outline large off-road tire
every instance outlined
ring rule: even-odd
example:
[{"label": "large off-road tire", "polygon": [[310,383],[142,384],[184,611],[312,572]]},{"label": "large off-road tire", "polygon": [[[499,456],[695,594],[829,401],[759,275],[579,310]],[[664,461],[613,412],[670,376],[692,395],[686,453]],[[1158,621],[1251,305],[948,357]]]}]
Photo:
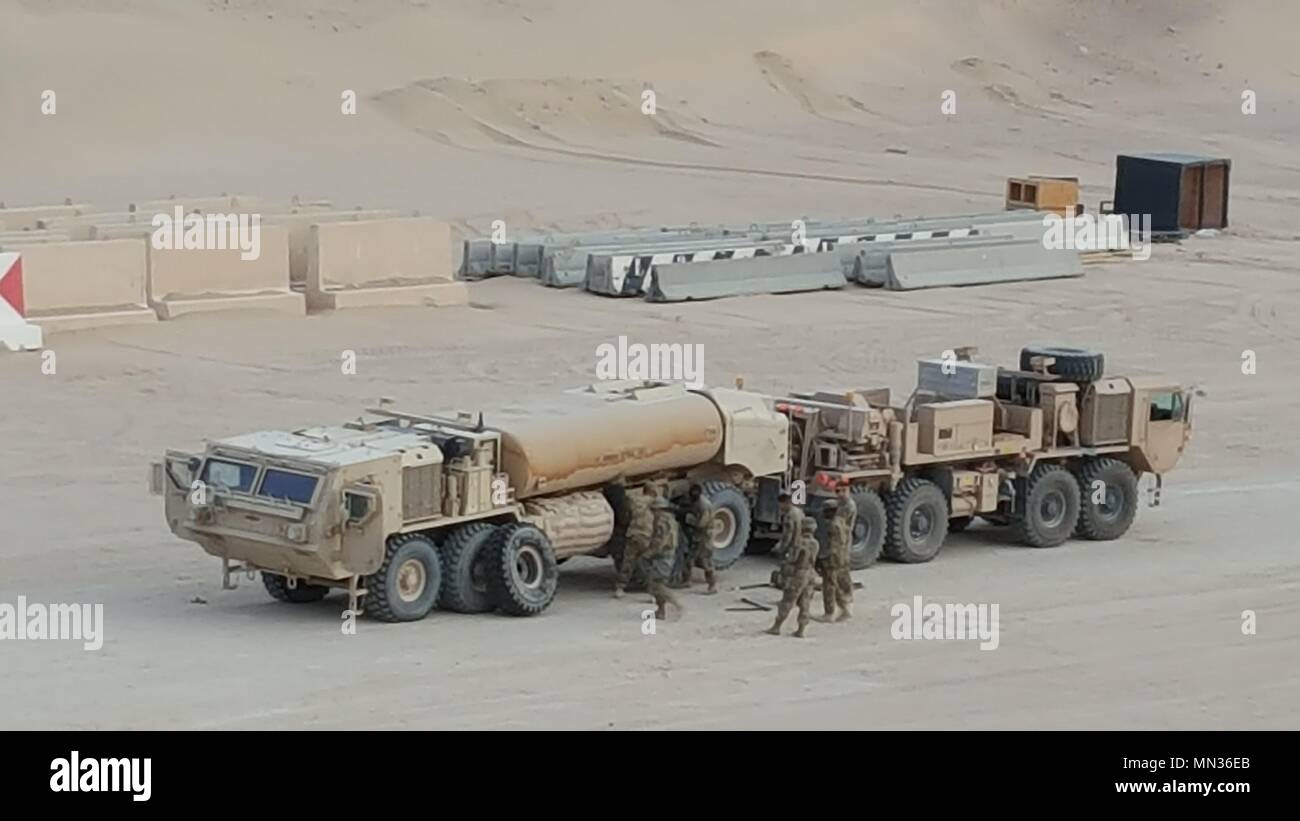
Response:
[{"label": "large off-road tire", "polygon": [[859,488],[852,491],[852,498],[856,505],[857,513],[854,525],[850,547],[850,567],[854,570],[865,569],[875,564],[881,556],[888,529],[888,517],[884,502],[876,492],[868,488]]},{"label": "large off-road tire", "polygon": [[552,547],[546,535],[534,525],[523,523],[513,523],[499,527],[485,547],[485,567],[491,601],[503,612],[513,616],[532,616],[541,613],[553,601],[558,583],[558,564]]},{"label": "large off-road tire", "polygon": [[735,564],[744,553],[750,539],[752,516],[748,500],[742,491],[731,483],[719,481],[707,481],[702,483],[702,494],[712,503],[714,510],[713,541],[713,561],[716,570],[723,570]]},{"label": "large off-road tire", "polygon": [[393,622],[415,621],[424,618],[436,604],[442,585],[442,567],[436,546],[429,537],[417,534],[390,537],[383,562],[376,572],[365,579],[366,595],[364,601],[364,609],[366,614],[380,621]]},{"label": "large off-road tire", "polygon": [[485,553],[484,547],[497,529],[495,525],[483,522],[465,524],[457,529],[445,541],[441,549],[442,571],[442,582],[439,600],[440,607],[463,613],[482,613],[495,608],[488,590],[487,575],[484,563]]},{"label": "large off-road tire", "polygon": [[902,481],[890,495],[887,503],[888,531],[883,554],[893,560],[905,563],[921,563],[931,561],[941,550],[948,531],[949,506],[947,498],[939,486],[929,480],[913,477]]},{"label": "large off-road tire", "polygon": [[325,597],[329,591],[328,586],[311,584],[300,581],[294,588],[289,588],[287,577],[262,571],[260,574],[265,588],[271,597],[279,601],[291,603],[309,603],[319,601]]},{"label": "large off-road tire", "polygon": [[1079,516],[1080,490],[1074,475],[1058,464],[1043,463],[1035,467],[1028,478],[1019,481],[1022,496],[1016,527],[1019,540],[1033,547],[1055,547],[1066,541],[1073,533]]},{"label": "large off-road tire", "polygon": [[1084,383],[1091,382],[1101,378],[1104,372],[1104,355],[1083,349],[1063,347],[1041,346],[1030,346],[1022,349],[1020,355],[1020,371],[1032,371],[1031,359],[1036,356],[1047,356],[1054,357],[1056,361],[1047,368],[1048,372],[1070,381]]},{"label": "large off-road tire", "polygon": [[[1104,541],[1117,539],[1126,533],[1135,517],[1139,503],[1138,480],[1131,468],[1123,462],[1112,458],[1099,457],[1086,460],[1075,474],[1079,485],[1080,497],[1080,511],[1075,533],[1089,540]],[[1092,502],[1096,490],[1103,490],[1103,500],[1099,505]],[[1104,483],[1102,488],[1093,488],[1096,482]]]}]

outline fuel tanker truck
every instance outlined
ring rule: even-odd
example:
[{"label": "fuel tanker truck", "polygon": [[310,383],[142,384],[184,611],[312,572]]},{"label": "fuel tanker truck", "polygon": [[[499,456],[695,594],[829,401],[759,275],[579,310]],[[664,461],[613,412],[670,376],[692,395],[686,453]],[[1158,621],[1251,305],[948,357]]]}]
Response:
[{"label": "fuel tanker truck", "polygon": [[151,489],[162,496],[169,529],[222,560],[223,588],[232,589],[241,574],[258,574],[271,597],[291,604],[318,601],[332,588],[346,589],[350,609],[387,622],[419,620],[436,606],[460,612],[500,611],[517,617],[541,613],[556,595],[559,563],[578,555],[620,557],[621,496],[654,481],[673,498],[698,481],[717,510],[712,539],[716,567],[730,567],[746,549],[756,495],[770,496],[788,480],[789,418],[768,397],[737,389],[691,389],[673,383],[612,381],[562,393],[548,400],[478,413],[424,414],[396,410],[384,403],[345,425],[252,433],[208,442],[201,453],[172,451],[152,466]]}]

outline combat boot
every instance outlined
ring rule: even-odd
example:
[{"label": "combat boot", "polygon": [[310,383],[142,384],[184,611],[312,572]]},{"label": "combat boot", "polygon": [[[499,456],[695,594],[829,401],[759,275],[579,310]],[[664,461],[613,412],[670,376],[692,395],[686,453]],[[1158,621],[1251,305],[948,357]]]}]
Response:
[{"label": "combat boot", "polygon": [[805,633],[805,624],[799,624],[796,631],[792,634],[794,637],[803,638]]},{"label": "combat boot", "polygon": [[773,635],[780,635],[780,623],[779,621],[765,631],[765,633]]},{"label": "combat boot", "polygon": [[851,605],[846,604],[842,606],[839,614],[835,619],[836,622],[841,622],[846,621],[852,618]]},{"label": "combat boot", "polygon": [[615,599],[619,599],[623,598],[624,594],[624,588],[616,586],[613,596]]},{"label": "combat boot", "polygon": [[666,619],[665,605],[659,604],[655,611],[655,618],[662,620]]},{"label": "combat boot", "polygon": [[717,594],[718,590],[716,582],[710,582],[705,594],[712,595]]}]

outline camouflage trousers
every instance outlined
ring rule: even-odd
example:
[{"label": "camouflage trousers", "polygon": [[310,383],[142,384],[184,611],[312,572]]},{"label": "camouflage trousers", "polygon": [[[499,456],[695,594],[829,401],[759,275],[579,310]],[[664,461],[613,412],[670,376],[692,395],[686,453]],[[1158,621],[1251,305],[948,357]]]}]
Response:
[{"label": "camouflage trousers", "polygon": [[647,591],[653,596],[656,606],[656,613],[657,617],[663,617],[665,605],[670,603],[680,608],[680,603],[668,587],[662,574],[655,566],[653,562],[646,562],[645,570]]},{"label": "camouflage trousers", "polygon": [[829,561],[820,565],[824,611],[824,615],[828,617],[834,614],[837,609],[846,609],[853,599],[853,590],[852,581],[848,567],[839,565]]},{"label": "camouflage trousers", "polygon": [[643,563],[643,559],[648,549],[649,537],[635,534],[629,534],[625,537],[623,552],[617,578],[617,587],[621,589],[626,587],[637,567]]},{"label": "camouflage trousers", "polygon": [[775,626],[778,630],[793,608],[798,607],[797,624],[800,629],[805,628],[811,617],[811,604],[814,593],[814,577],[811,571],[796,571],[784,587],[782,599],[778,606]]},{"label": "camouflage trousers", "polygon": [[712,587],[716,582],[716,575],[713,558],[713,553],[711,537],[698,537],[693,538],[688,548],[680,575],[680,582],[689,585],[693,574],[693,570],[697,565],[703,568],[707,583]]}]

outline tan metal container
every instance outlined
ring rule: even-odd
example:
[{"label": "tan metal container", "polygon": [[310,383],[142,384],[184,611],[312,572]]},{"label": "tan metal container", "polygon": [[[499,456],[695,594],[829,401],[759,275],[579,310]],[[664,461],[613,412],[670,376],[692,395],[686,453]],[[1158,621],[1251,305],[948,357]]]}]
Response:
[{"label": "tan metal container", "polygon": [[506,409],[485,415],[485,424],[502,431],[502,466],[519,498],[599,486],[622,473],[629,479],[660,472],[688,468],[708,462],[720,452],[723,442],[724,420],[711,399],[673,386],[635,391],[629,394],[569,393],[545,404]]}]

